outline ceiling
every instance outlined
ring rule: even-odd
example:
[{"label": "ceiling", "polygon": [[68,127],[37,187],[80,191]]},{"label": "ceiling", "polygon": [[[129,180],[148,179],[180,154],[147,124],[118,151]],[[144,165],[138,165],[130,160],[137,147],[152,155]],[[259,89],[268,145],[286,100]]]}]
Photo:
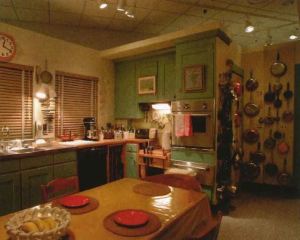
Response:
[{"label": "ceiling", "polygon": [[[72,26],[78,29],[110,30],[131,33],[139,33],[150,34],[154,36],[182,29],[188,26],[207,22],[218,21],[222,23],[226,32],[230,35],[231,38],[245,48],[256,47],[265,43],[270,34],[274,43],[285,42],[289,40],[288,37],[292,32],[299,31],[299,19],[297,9],[297,0],[127,0],[127,6],[133,6],[136,14],[134,19],[129,18],[123,13],[116,11],[117,0],[108,0],[109,5],[106,9],[100,10],[97,0],[0,0],[0,20],[8,22],[19,22],[31,24],[36,23],[40,24]],[[255,27],[254,33],[244,33],[245,20],[248,18]]]}]

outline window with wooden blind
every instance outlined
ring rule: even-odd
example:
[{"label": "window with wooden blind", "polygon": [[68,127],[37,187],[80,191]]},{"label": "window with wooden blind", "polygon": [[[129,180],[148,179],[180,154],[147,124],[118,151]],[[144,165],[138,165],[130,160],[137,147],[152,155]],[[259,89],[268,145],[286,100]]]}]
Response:
[{"label": "window with wooden blind", "polygon": [[84,133],[83,118],[88,117],[97,117],[97,108],[98,78],[79,75],[62,72],[56,72],[56,79],[55,88],[57,96],[56,101],[55,128],[55,132],[57,137],[63,134],[68,134],[70,130],[73,134],[77,134],[82,137]]},{"label": "window with wooden blind", "polygon": [[10,133],[7,137],[8,139],[23,138],[33,138],[33,103],[32,98],[33,76],[33,67],[21,65],[6,63],[0,63],[0,130],[5,126],[9,127]]}]

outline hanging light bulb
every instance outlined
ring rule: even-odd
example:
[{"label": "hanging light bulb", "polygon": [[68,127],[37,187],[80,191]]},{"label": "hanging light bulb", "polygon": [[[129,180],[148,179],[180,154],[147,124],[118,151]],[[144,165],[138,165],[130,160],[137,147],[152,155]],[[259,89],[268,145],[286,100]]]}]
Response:
[{"label": "hanging light bulb", "polygon": [[248,19],[247,21],[246,19],[246,23],[244,31],[247,33],[249,33],[253,32],[255,28]]},{"label": "hanging light bulb", "polygon": [[108,7],[108,3],[105,1],[100,1],[99,6],[100,9],[104,9]]},{"label": "hanging light bulb", "polygon": [[118,0],[117,7],[117,11],[119,11],[124,12],[125,10],[125,5],[126,7],[125,0]]}]

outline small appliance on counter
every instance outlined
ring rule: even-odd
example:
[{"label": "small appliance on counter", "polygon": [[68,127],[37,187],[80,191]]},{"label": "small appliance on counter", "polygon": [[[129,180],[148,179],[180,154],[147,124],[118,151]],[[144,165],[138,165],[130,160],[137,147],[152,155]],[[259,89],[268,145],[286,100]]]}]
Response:
[{"label": "small appliance on counter", "polygon": [[149,135],[150,131],[149,129],[136,129],[135,134],[135,138],[138,139],[149,139]]},{"label": "small appliance on counter", "polygon": [[99,139],[98,132],[97,128],[96,119],[95,117],[87,117],[83,119],[84,127],[84,140],[89,140],[98,141]]}]

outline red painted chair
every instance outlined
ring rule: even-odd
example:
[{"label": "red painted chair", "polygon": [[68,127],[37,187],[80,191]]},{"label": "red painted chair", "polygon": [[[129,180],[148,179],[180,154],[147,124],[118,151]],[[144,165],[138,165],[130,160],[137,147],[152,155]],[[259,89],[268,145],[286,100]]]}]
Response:
[{"label": "red painted chair", "polygon": [[79,192],[79,184],[78,177],[76,176],[71,176],[73,177],[63,178],[59,178],[54,180],[50,182],[46,185],[41,185],[42,199],[44,203],[51,201],[57,198],[75,193]]},{"label": "red painted chair", "polygon": [[206,223],[202,225],[198,226],[195,232],[192,237],[189,238],[189,240],[217,240],[221,223],[222,217],[222,213],[218,211],[217,215],[212,217],[211,220]]},{"label": "red painted chair", "polygon": [[202,189],[200,184],[198,180],[195,177],[187,175],[181,174],[162,174],[158,175],[150,176],[144,178],[143,180],[151,182],[158,183],[174,187],[201,192]]}]

